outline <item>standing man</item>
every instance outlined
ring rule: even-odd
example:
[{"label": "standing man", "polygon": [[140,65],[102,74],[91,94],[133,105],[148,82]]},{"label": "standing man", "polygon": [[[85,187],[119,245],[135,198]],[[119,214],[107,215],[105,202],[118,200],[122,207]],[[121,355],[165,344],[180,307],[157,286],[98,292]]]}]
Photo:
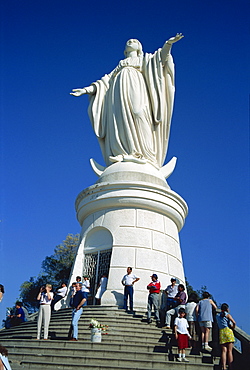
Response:
[{"label": "standing man", "polygon": [[147,288],[149,291],[148,301],[147,310],[147,317],[149,325],[152,321],[151,318],[152,306],[154,306],[155,316],[156,321],[157,325],[158,326],[160,322],[159,311],[159,296],[161,285],[159,281],[158,282],[158,278],[157,274],[152,274],[151,278],[152,280],[153,281],[149,284],[148,284]]},{"label": "standing man", "polygon": [[73,337],[69,340],[76,341],[78,340],[78,322],[82,313],[83,309],[82,307],[87,305],[87,293],[82,291],[82,283],[76,283],[76,292],[74,296],[73,297],[72,308],[73,306],[72,316],[72,320],[71,324],[73,331]]},{"label": "standing man", "polygon": [[122,281],[121,281],[124,286],[124,304],[123,309],[128,310],[128,303],[127,305],[128,298],[129,296],[130,307],[130,311],[134,312],[133,311],[133,287],[134,283],[141,279],[132,273],[132,267],[128,267],[127,270],[127,274],[123,277]]},{"label": "standing man", "polygon": [[174,298],[178,292],[178,285],[176,285],[176,278],[172,277],[174,278],[171,278],[171,285],[168,285],[164,292],[167,296],[167,303],[166,310],[168,310],[172,308],[176,307],[176,300],[175,302]]}]

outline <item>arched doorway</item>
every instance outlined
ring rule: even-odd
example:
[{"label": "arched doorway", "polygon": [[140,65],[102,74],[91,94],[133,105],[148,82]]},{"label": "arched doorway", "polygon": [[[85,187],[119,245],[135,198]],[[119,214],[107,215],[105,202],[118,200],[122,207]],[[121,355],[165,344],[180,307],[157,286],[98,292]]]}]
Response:
[{"label": "arched doorway", "polygon": [[89,276],[90,282],[90,287],[89,304],[95,304],[95,300],[94,298],[96,291],[96,289],[102,275],[109,272],[113,241],[113,237],[109,230],[105,228],[101,227],[96,227],[89,232],[85,240],[84,251],[84,267],[83,274]]}]

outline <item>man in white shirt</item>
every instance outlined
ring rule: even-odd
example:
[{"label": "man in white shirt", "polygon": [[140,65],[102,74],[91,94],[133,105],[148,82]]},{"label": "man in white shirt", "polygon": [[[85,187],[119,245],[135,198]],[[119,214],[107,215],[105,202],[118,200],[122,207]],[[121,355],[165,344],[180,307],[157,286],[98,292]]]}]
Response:
[{"label": "man in white shirt", "polygon": [[66,296],[67,291],[67,287],[65,283],[64,282],[61,284],[61,288],[57,289],[56,294],[51,304],[51,309],[53,312],[55,308],[55,304],[59,301]]},{"label": "man in white shirt", "polygon": [[133,312],[133,287],[134,283],[141,279],[132,273],[132,267],[128,267],[127,270],[127,274],[123,276],[122,281],[121,281],[124,286],[124,304],[123,309],[128,310],[128,305],[127,301],[129,296],[130,310],[131,311]]}]

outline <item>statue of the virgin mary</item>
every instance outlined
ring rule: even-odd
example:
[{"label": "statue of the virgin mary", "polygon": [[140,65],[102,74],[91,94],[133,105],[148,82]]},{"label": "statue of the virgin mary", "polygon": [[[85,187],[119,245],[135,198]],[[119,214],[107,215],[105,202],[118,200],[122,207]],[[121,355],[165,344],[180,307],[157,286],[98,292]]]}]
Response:
[{"label": "statue of the virgin mary", "polygon": [[138,163],[149,163],[160,169],[166,157],[173,106],[175,89],[174,78],[174,65],[171,50],[172,44],[180,40],[184,35],[176,33],[176,36],[169,39],[164,45],[152,54],[148,53],[143,54],[141,43],[135,39],[128,40],[125,47],[125,59],[121,60],[115,69],[87,87],[78,89],[73,89],[71,95],[78,96],[85,94],[89,94],[90,102],[88,112],[95,133],[99,141],[105,162],[108,166],[112,163],[122,161],[130,161]]}]

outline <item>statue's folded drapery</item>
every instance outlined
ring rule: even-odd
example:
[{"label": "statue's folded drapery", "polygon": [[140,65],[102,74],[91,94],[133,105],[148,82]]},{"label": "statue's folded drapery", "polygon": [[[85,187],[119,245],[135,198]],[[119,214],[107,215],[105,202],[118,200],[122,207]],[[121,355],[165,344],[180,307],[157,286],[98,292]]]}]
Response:
[{"label": "statue's folded drapery", "polygon": [[105,76],[93,84],[96,88],[96,93],[90,96],[89,115],[94,131],[98,138],[106,164],[108,165],[117,158],[122,155],[140,160],[144,160],[158,167],[162,166],[164,162],[167,150],[174,97],[174,64],[171,54],[168,54],[166,61],[161,61],[161,48],[153,54],[146,54],[142,56],[130,57],[120,61],[118,65],[110,74]]}]

